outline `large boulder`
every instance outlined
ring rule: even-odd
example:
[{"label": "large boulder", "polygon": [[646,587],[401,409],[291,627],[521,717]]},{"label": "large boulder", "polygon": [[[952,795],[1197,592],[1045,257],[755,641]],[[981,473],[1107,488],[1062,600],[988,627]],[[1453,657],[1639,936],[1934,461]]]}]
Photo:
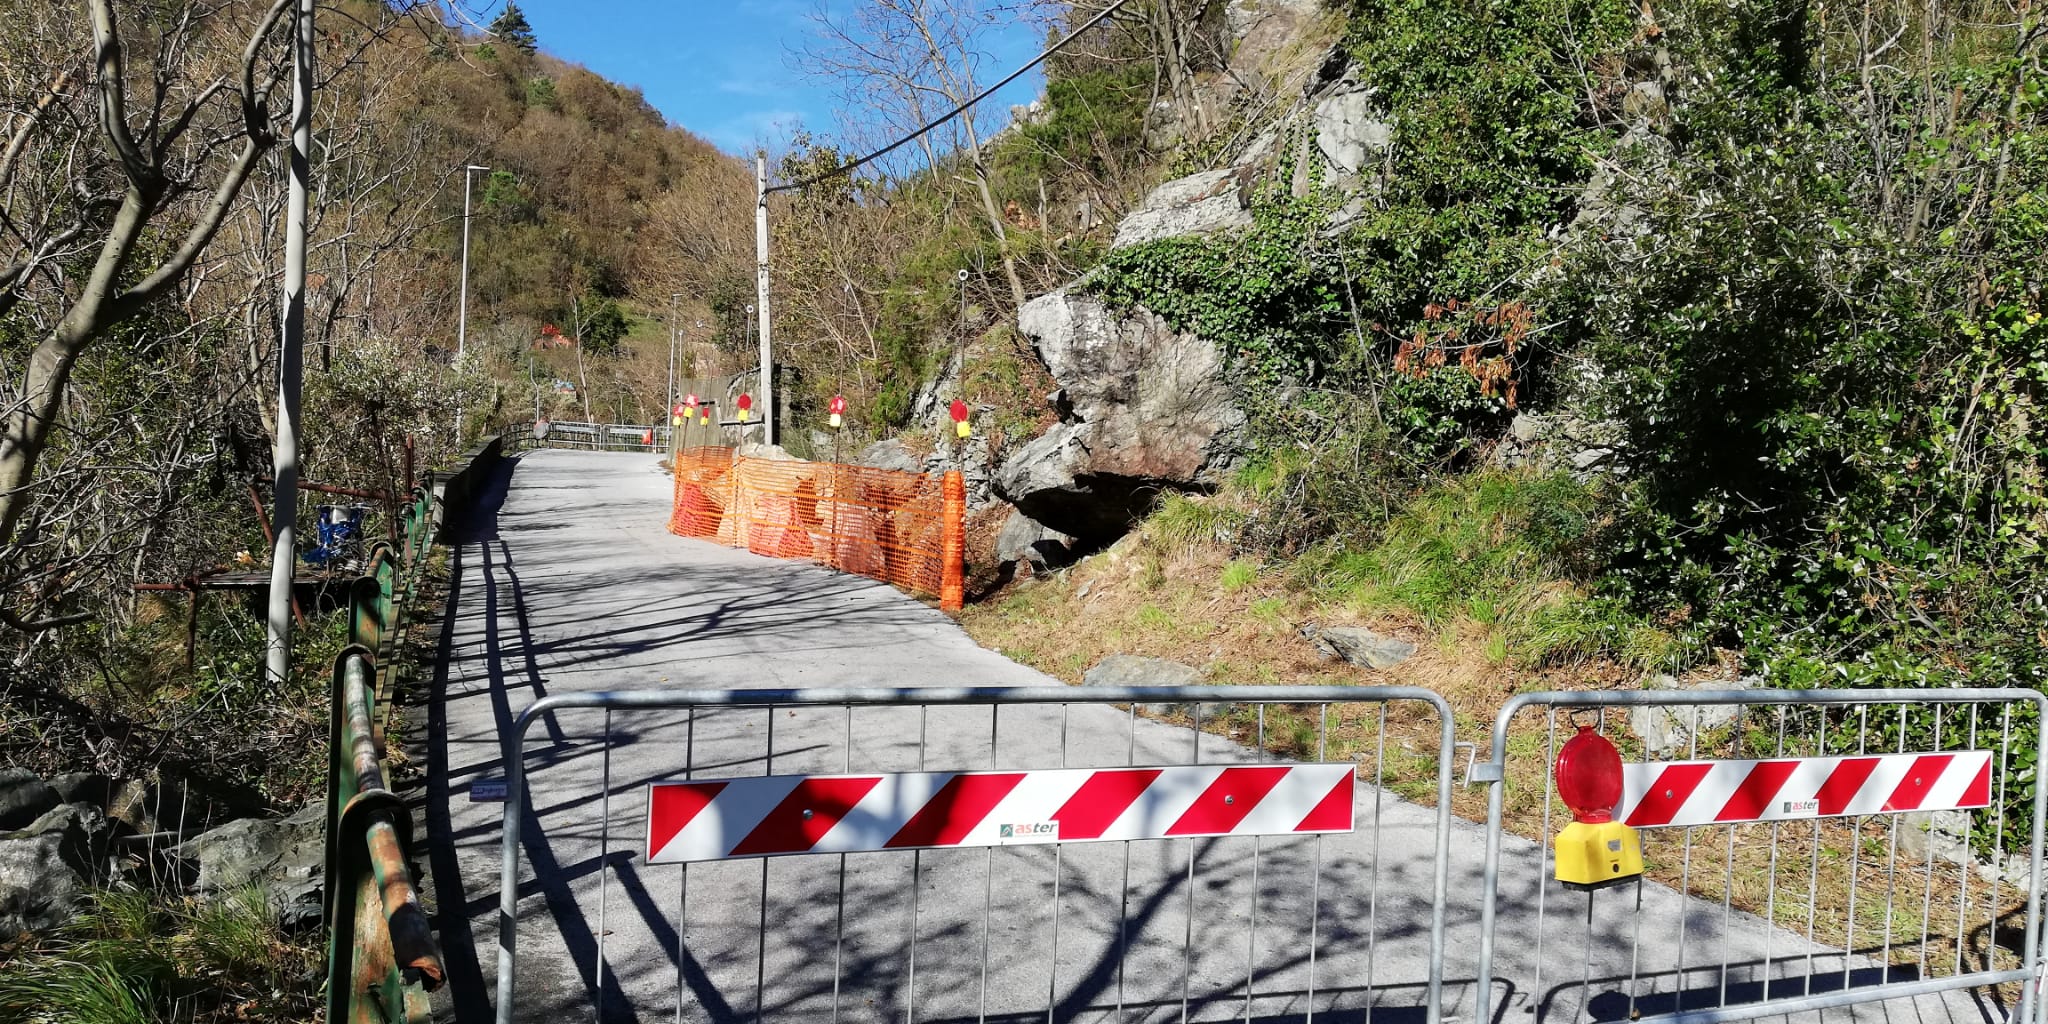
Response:
[{"label": "large boulder", "polygon": [[318,923],[322,910],[322,890],[325,849],[324,802],[316,801],[283,819],[247,818],[236,820],[185,842],[181,852],[197,864],[196,889],[203,895],[216,895],[253,887],[264,889],[287,929]]},{"label": "large boulder", "polygon": [[100,880],[111,835],[108,818],[98,806],[86,802],[53,806],[24,828],[0,836],[0,941],[22,933],[46,932],[70,922],[81,908],[81,891],[88,882]]},{"label": "large boulder", "polygon": [[19,934],[48,931],[71,921],[78,913],[81,878],[76,866],[67,858],[66,837],[60,830],[35,835],[0,838],[0,942]]},{"label": "large boulder", "polygon": [[1000,562],[1008,564],[1024,563],[1035,572],[1069,565],[1074,559],[1073,538],[1036,521],[1022,513],[1013,510],[996,536],[993,553]]},{"label": "large boulder", "polygon": [[1235,168],[1201,172],[1164,183],[1153,190],[1118,225],[1111,248],[1118,249],[1172,237],[1210,234],[1249,227],[1253,222],[1248,195],[1242,194],[1240,174]]},{"label": "large boulder", "polygon": [[1211,490],[1242,456],[1245,416],[1225,378],[1226,360],[1211,341],[1175,329],[1146,309],[1119,312],[1069,287],[1028,302],[1019,312],[1019,324],[1059,387],[1053,398],[1063,421],[1012,454],[994,474],[994,491],[1036,522],[1088,544],[1114,539],[1149,512],[1163,490]]}]

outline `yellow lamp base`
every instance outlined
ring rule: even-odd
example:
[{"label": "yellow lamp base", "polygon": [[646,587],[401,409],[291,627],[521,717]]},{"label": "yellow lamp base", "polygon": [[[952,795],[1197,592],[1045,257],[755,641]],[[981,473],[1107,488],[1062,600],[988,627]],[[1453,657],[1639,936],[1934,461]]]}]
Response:
[{"label": "yellow lamp base", "polygon": [[1568,888],[1588,891],[1626,883],[1642,875],[1644,867],[1639,837],[1634,829],[1618,822],[1594,823],[1572,822],[1554,840],[1555,878]]}]

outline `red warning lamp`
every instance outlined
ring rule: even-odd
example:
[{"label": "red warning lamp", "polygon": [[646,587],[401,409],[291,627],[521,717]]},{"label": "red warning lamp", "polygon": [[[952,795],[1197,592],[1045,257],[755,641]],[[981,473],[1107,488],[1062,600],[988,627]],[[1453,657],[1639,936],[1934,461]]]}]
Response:
[{"label": "red warning lamp", "polygon": [[736,402],[738,420],[742,423],[749,421],[752,402],[750,394],[743,393],[738,398]]},{"label": "red warning lamp", "polygon": [[1583,726],[1559,748],[1554,774],[1560,799],[1573,811],[1574,820],[1554,840],[1555,877],[1569,888],[1592,890],[1631,881],[1644,872],[1640,841],[1634,829],[1613,820],[1613,809],[1623,797],[1623,765],[1618,751],[1608,739],[1589,726]]},{"label": "red warning lamp", "polygon": [[685,404],[679,403],[672,408],[672,426],[678,427],[683,425],[688,414],[688,408]]},{"label": "red warning lamp", "polygon": [[842,427],[844,414],[846,407],[845,399],[840,395],[836,395],[828,402],[829,426],[835,429]]},{"label": "red warning lamp", "polygon": [[952,401],[949,410],[950,416],[955,425],[957,436],[963,440],[971,436],[971,426],[969,422],[969,408],[963,400],[957,398]]},{"label": "red warning lamp", "polygon": [[1612,821],[1612,811],[1623,795],[1622,761],[1614,745],[1590,726],[1581,726],[1578,733],[1567,740],[1559,749],[1556,765],[1557,788],[1562,801],[1573,810],[1576,821],[1592,824]]}]

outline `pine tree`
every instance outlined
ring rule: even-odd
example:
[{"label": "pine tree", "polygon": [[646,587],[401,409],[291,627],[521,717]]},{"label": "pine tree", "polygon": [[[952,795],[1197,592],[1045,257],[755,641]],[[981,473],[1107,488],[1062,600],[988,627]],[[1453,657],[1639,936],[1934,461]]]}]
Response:
[{"label": "pine tree", "polygon": [[503,12],[491,23],[489,30],[491,34],[506,44],[516,48],[529,56],[537,52],[537,42],[534,31],[516,2],[508,2]]}]

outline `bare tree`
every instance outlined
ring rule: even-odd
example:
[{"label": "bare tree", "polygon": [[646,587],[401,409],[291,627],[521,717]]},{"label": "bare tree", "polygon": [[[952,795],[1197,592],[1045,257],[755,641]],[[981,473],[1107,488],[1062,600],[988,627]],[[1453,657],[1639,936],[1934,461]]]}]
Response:
[{"label": "bare tree", "polygon": [[[839,18],[823,8],[812,15],[819,41],[796,55],[797,66],[807,74],[839,83],[848,108],[872,111],[878,121],[905,135],[978,94],[977,71],[986,54],[981,41],[991,24],[990,12],[976,0],[869,0]],[[979,114],[970,107],[941,131],[950,151],[942,155],[921,139],[929,171],[944,174],[954,153],[965,162],[966,180],[975,190],[988,227],[995,238],[1014,306],[1021,307],[1028,298],[1010,248],[1006,223],[990,184]]]},{"label": "bare tree", "polygon": [[[59,70],[36,116],[18,119],[0,180],[9,197],[0,228],[11,251],[0,271],[0,315],[10,311],[38,288],[57,313],[29,357],[0,417],[0,545],[10,541],[35,485],[37,466],[60,416],[70,375],[83,351],[172,292],[221,229],[246,181],[278,137],[269,102],[287,67],[282,25],[288,22],[291,0],[274,0],[239,37],[239,58],[233,57],[225,17],[195,2],[147,12],[142,35],[153,45],[132,63],[113,0],[86,0],[85,25],[54,16],[41,27],[50,34],[44,51],[62,63],[68,39],[86,38],[91,62],[82,90],[68,91],[68,72]],[[71,279],[72,258],[89,254],[82,278]],[[48,169],[32,180],[15,180],[30,165]]]}]

